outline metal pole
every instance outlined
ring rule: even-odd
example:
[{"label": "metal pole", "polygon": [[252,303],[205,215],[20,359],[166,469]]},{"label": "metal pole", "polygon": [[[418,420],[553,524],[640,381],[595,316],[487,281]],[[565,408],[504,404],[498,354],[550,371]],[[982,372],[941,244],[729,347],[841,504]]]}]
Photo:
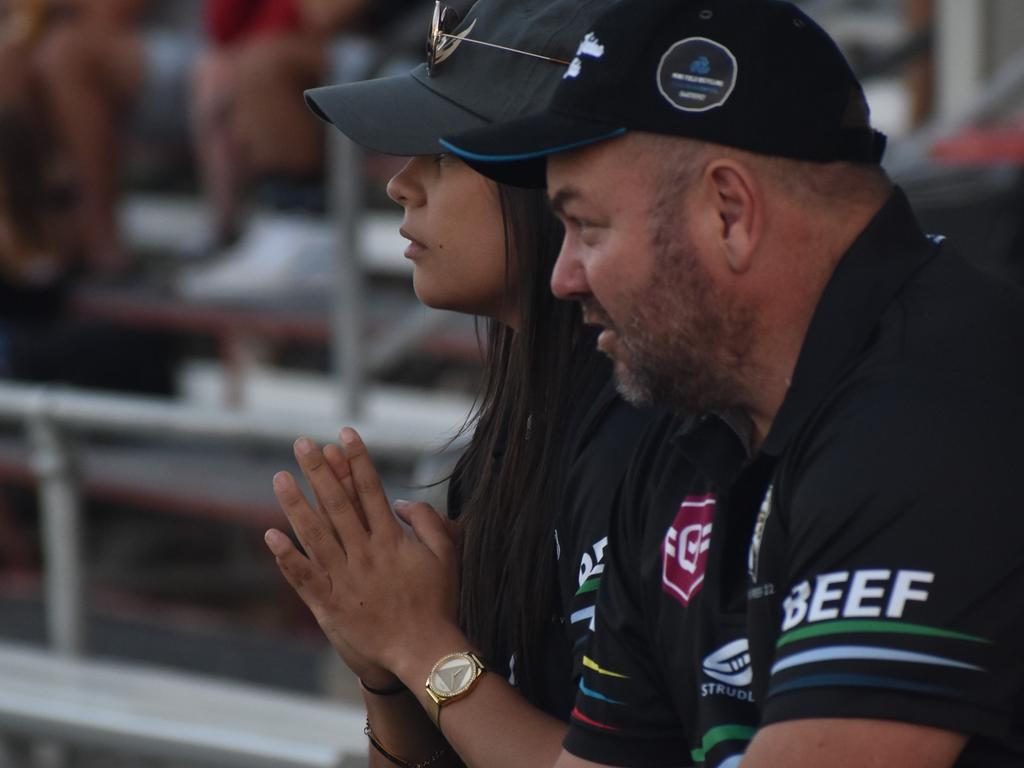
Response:
[{"label": "metal pole", "polygon": [[[935,58],[934,45],[927,52],[920,55],[910,62],[905,72],[905,76],[911,102],[911,124],[915,129],[923,124],[933,112],[935,99]],[[905,0],[905,17],[910,28],[916,34],[926,30],[932,30],[931,36],[934,40],[935,0]]]},{"label": "metal pole", "polygon": [[335,291],[336,300],[332,304],[332,367],[335,373],[341,399],[341,416],[349,419],[361,417],[363,411],[365,379],[364,352],[364,309],[365,281],[361,261],[360,220],[364,207],[361,170],[362,166],[362,150],[339,131],[331,130],[328,135],[332,170],[331,209],[338,223],[338,243]]},{"label": "metal pole", "polygon": [[39,504],[41,508],[46,622],[50,644],[57,653],[69,656],[79,656],[85,649],[85,626],[80,499],[74,457],[60,431],[48,415],[41,408],[30,416],[27,423],[34,471],[39,479]]},{"label": "metal pole", "polygon": [[937,108],[941,119],[945,121],[953,119],[962,114],[976,102],[979,91],[983,89],[985,59],[987,51],[985,29],[987,4],[978,0],[967,2],[960,0],[938,0],[936,11],[937,30],[936,41],[937,93]]}]

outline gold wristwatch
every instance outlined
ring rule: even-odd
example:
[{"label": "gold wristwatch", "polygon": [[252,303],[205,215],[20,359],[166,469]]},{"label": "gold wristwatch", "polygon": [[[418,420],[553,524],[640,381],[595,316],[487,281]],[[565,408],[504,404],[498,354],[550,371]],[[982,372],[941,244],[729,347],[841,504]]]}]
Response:
[{"label": "gold wristwatch", "polygon": [[440,729],[439,721],[442,707],[468,695],[486,670],[480,658],[470,650],[447,654],[436,662],[429,673],[425,686],[428,696],[435,705],[431,714],[436,726]]}]

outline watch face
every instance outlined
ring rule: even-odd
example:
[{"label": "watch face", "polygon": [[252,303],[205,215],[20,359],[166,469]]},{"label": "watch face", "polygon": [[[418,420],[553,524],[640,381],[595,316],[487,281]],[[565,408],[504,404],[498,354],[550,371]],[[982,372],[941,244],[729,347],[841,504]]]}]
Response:
[{"label": "watch face", "polygon": [[432,673],[430,680],[431,686],[439,695],[446,696],[457,694],[466,689],[476,676],[476,667],[472,660],[462,655],[456,655],[444,660],[438,664]]}]

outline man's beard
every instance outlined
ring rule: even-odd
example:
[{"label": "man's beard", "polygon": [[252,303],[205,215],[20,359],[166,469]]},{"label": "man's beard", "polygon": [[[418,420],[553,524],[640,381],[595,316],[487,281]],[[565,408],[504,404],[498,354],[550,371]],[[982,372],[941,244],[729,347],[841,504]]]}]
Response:
[{"label": "man's beard", "polygon": [[720,411],[744,404],[743,387],[740,378],[752,340],[754,321],[751,311],[733,305],[717,288],[697,257],[695,244],[681,232],[680,226],[670,237],[669,222],[654,222],[653,250],[655,266],[649,284],[622,303],[633,310],[621,326],[615,324],[604,309],[593,299],[583,302],[587,320],[596,320],[616,334],[617,342],[610,353],[615,363],[616,385],[621,395],[634,405],[657,405],[678,412],[699,412]]}]

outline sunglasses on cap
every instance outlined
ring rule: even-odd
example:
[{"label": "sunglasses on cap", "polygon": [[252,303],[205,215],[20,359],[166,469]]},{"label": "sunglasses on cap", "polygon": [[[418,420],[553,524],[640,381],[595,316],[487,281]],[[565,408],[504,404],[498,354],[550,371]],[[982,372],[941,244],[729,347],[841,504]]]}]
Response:
[{"label": "sunglasses on cap", "polygon": [[462,42],[483,46],[568,66],[570,62],[536,53],[521,50],[468,37],[476,21],[462,32],[457,34],[453,33],[461,19],[458,12],[436,0],[432,19],[426,45],[426,61],[427,75],[431,76],[438,66],[453,53]]}]

